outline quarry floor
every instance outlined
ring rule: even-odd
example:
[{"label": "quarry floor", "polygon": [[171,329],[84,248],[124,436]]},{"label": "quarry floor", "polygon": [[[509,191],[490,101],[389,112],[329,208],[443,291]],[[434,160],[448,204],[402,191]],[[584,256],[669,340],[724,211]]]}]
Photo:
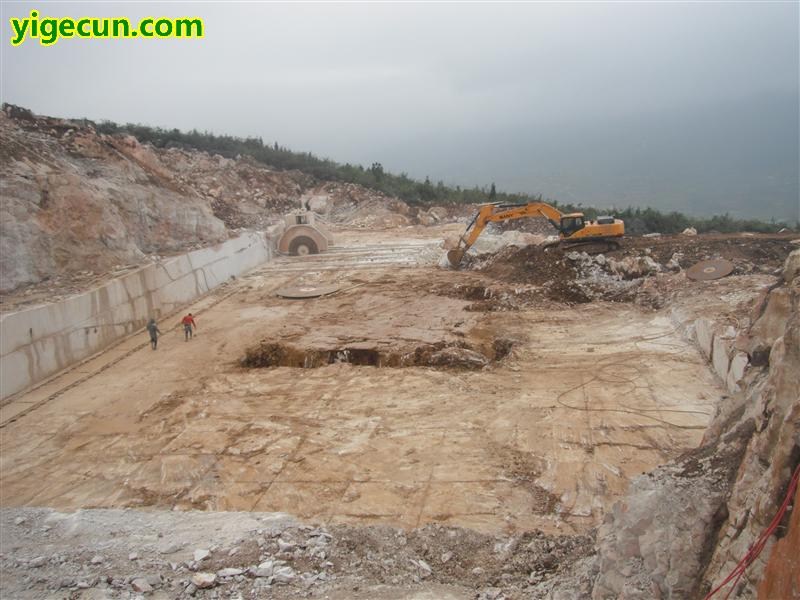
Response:
[{"label": "quarry floor", "polygon": [[[493,533],[539,529],[551,533],[580,533],[598,524],[609,506],[626,490],[628,480],[697,445],[723,391],[698,353],[664,314],[625,304],[541,305],[517,311],[482,312],[468,309],[473,302],[441,289],[460,290],[469,274],[413,265],[417,256],[436,257],[435,241],[350,232],[346,247],[323,256],[279,260],[219,289],[187,309],[197,314],[198,334],[187,343],[173,322],[159,324],[165,333],[154,352],[141,333],[4,406],[1,413],[0,506],[7,507],[191,509],[290,513],[310,523],[384,524],[412,528],[435,522]],[[293,353],[362,349],[403,354],[428,345],[457,344],[488,353],[490,365],[473,370],[447,366],[380,367],[339,362],[312,368],[285,366],[246,369],[239,364],[247,349],[263,341],[290,345]],[[290,300],[275,296],[276,289],[289,286],[339,285],[338,293],[314,299]],[[512,345],[507,357],[490,355],[495,339]]]}]

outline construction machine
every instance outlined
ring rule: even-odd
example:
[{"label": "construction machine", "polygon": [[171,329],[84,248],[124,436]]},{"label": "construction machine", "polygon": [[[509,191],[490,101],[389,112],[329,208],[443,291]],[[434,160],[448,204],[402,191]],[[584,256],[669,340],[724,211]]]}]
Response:
[{"label": "construction machine", "polygon": [[482,205],[467,227],[465,233],[460,237],[457,247],[447,253],[448,260],[453,268],[458,268],[466,252],[475,242],[488,223],[528,217],[545,217],[558,232],[557,244],[567,246],[592,246],[595,251],[605,251],[619,247],[618,239],[624,237],[624,221],[607,216],[602,216],[593,221],[585,219],[584,214],[579,212],[564,214],[551,205],[539,201],[525,204],[509,204],[493,203]]},{"label": "construction machine", "polygon": [[321,218],[313,212],[305,209],[300,209],[284,216],[284,229],[278,241],[277,248],[279,253],[297,256],[302,256],[326,252],[333,243],[333,237]]}]

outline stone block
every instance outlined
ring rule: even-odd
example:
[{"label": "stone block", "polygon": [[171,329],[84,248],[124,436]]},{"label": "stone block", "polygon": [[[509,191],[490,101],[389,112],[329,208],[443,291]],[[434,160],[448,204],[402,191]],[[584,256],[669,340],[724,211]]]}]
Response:
[{"label": "stone block", "polygon": [[711,360],[712,351],[712,347],[714,335],[713,330],[713,324],[708,319],[702,318],[697,318],[694,325],[695,331],[695,337],[698,345],[701,351],[707,360]]},{"label": "stone block", "polygon": [[736,352],[730,362],[726,383],[730,393],[735,393],[741,390],[739,384],[742,380],[747,367],[749,363],[748,355],[742,352]]},{"label": "stone block", "polygon": [[732,340],[721,336],[715,336],[713,343],[712,362],[714,370],[723,381],[727,380],[728,372],[730,364],[730,352],[733,342]]}]

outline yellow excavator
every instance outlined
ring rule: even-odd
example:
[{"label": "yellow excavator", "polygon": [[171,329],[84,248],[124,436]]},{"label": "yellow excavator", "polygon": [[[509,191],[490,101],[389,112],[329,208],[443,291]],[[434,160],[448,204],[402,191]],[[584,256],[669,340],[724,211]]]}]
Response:
[{"label": "yellow excavator", "polygon": [[618,239],[624,237],[624,222],[613,217],[601,216],[596,221],[586,220],[583,213],[574,213],[564,214],[551,205],[539,201],[525,204],[506,204],[494,203],[482,205],[460,238],[457,247],[447,252],[447,259],[453,268],[458,268],[464,255],[477,239],[488,223],[528,217],[545,217],[558,232],[559,238],[557,243],[569,247],[589,245],[596,251],[599,245],[601,252],[619,248]]}]

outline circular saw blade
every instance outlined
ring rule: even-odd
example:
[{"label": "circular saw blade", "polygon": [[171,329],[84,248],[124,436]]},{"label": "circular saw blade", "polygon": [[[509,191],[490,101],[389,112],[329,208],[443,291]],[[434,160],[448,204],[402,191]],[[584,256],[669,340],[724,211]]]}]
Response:
[{"label": "circular saw blade", "polygon": [[687,269],[686,276],[693,280],[702,281],[715,280],[727,276],[733,271],[734,267],[733,263],[724,259],[713,259],[699,262]]}]

